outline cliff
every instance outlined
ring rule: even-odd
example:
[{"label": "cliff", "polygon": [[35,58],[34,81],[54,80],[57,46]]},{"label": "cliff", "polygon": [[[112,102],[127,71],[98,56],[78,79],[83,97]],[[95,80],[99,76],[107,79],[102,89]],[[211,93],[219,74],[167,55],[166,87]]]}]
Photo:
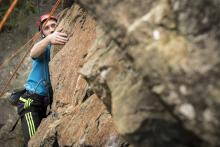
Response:
[{"label": "cliff", "polygon": [[63,32],[67,33],[70,39],[65,46],[54,46],[50,65],[51,77],[54,93],[54,98],[52,108],[52,114],[43,120],[36,134],[30,141],[29,146],[84,146],[103,147],[107,146],[164,147],[216,147],[220,145],[219,138],[220,117],[218,109],[220,104],[219,81],[219,36],[219,2],[215,0],[199,0],[195,1],[183,0],[125,0],[98,1],[90,0],[79,0],[72,7],[61,12],[57,29],[63,28]]}]

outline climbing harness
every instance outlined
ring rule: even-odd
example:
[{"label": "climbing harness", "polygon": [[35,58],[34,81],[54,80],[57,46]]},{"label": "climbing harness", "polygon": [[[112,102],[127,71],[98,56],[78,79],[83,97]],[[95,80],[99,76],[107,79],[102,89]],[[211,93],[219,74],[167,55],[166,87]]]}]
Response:
[{"label": "climbing harness", "polygon": [[18,102],[20,97],[26,92],[26,89],[24,88],[20,88],[22,89],[17,89],[13,90],[10,97],[8,97],[8,101],[13,105],[16,106]]}]

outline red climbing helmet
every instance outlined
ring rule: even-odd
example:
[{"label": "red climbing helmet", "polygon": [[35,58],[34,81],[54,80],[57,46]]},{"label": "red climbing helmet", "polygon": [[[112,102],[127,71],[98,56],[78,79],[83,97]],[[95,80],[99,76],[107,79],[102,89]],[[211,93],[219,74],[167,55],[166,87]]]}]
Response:
[{"label": "red climbing helmet", "polygon": [[42,26],[45,21],[49,18],[54,20],[57,21],[57,18],[54,16],[49,16],[51,15],[47,13],[47,14],[42,15],[38,21],[37,23],[39,31],[42,29]]}]

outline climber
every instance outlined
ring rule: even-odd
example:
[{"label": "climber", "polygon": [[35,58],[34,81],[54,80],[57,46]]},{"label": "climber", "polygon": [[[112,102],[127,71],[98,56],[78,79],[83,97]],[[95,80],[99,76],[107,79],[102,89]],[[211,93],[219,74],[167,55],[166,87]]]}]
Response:
[{"label": "climber", "polygon": [[38,28],[41,33],[42,39],[37,43],[33,46],[30,52],[30,56],[32,59],[32,69],[24,86],[26,91],[19,99],[18,106],[17,104],[18,109],[18,113],[20,117],[24,138],[24,146],[27,146],[30,138],[35,134],[36,130],[40,124],[41,120],[46,117],[47,106],[50,104],[50,100],[52,96],[52,90],[50,82],[49,68],[48,64],[50,60],[50,51],[51,45],[64,45],[68,41],[67,34],[59,31],[55,31],[57,24],[57,18],[48,14],[43,14],[40,18],[38,22]]}]

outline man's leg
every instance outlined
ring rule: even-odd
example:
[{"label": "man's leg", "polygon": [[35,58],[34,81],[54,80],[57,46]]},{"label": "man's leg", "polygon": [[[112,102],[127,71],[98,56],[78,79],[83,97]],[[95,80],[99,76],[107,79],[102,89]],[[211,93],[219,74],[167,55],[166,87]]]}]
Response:
[{"label": "man's leg", "polygon": [[25,146],[27,146],[30,139],[35,133],[43,117],[45,117],[45,114],[46,112],[43,106],[44,105],[42,99],[42,97],[38,97],[38,95],[31,94],[27,92],[19,98],[18,107],[18,114],[20,115],[21,119],[22,131],[23,129],[24,142]]},{"label": "man's leg", "polygon": [[26,147],[28,146],[28,142],[30,139],[35,133],[39,125],[40,125],[41,119],[38,114],[37,112],[26,112],[21,118],[21,123],[23,132],[24,140],[24,146]]}]

